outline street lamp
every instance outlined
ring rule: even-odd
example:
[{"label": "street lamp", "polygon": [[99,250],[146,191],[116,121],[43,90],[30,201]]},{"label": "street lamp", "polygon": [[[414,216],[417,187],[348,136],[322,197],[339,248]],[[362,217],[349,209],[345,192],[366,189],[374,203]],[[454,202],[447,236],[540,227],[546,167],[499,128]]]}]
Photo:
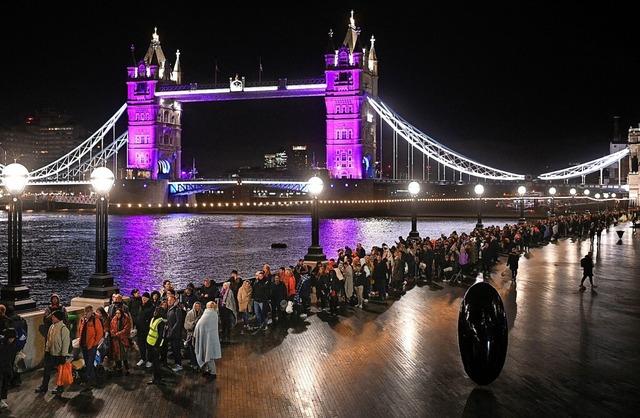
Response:
[{"label": "street lamp", "polygon": [[[583,192],[584,195],[588,197],[590,195],[590,191],[589,189],[585,189]],[[586,202],[587,208],[585,209],[589,209],[589,202],[587,198]]]},{"label": "street lamp", "polygon": [[519,186],[517,191],[521,198],[520,213],[520,217],[518,222],[519,224],[523,224],[525,223],[524,210],[524,194],[526,193],[526,189],[525,186]]},{"label": "street lamp", "polygon": [[570,193],[572,197],[571,212],[575,211],[574,210],[574,199],[577,193],[577,190],[575,188],[571,188],[569,192]]},{"label": "street lamp", "polygon": [[7,222],[8,234],[8,284],[0,289],[0,303],[14,306],[15,311],[23,311],[36,309],[36,302],[30,298],[28,286],[22,285],[22,203],[20,196],[24,190],[28,182],[28,170],[22,165],[18,163],[13,163],[6,166],[2,173],[2,178],[4,186],[11,197],[8,207],[8,218]]},{"label": "street lamp", "polygon": [[412,199],[411,206],[412,213],[411,224],[411,230],[408,237],[409,240],[419,240],[419,233],[417,229],[417,198],[416,200],[417,195],[420,191],[420,186],[418,182],[412,181],[408,186],[408,190],[411,195]]},{"label": "street lamp", "polygon": [[482,195],[484,192],[484,186],[481,184],[477,184],[474,188],[475,193],[477,194],[478,198],[477,218],[476,229],[483,229],[482,214],[482,203],[481,199]]},{"label": "street lamp", "polygon": [[554,208],[554,195],[555,195],[557,191],[555,187],[551,187],[549,190],[549,194],[551,195],[551,201],[550,214],[550,218],[554,218],[555,217]]},{"label": "street lamp", "polygon": [[309,192],[312,196],[312,229],[311,227],[312,235],[312,241],[311,245],[308,249],[308,253],[304,256],[304,260],[309,261],[325,261],[326,257],[321,246],[319,244],[319,231],[318,208],[317,196],[323,191],[323,182],[321,178],[314,176],[307,183]]},{"label": "street lamp", "polygon": [[105,167],[98,167],[91,174],[90,179],[93,190],[97,195],[96,204],[96,262],[95,273],[89,278],[89,285],[83,291],[82,297],[86,298],[103,299],[108,299],[113,293],[119,293],[118,287],[114,286],[114,277],[107,272],[108,218],[108,194],[114,184],[114,175],[112,171]]}]

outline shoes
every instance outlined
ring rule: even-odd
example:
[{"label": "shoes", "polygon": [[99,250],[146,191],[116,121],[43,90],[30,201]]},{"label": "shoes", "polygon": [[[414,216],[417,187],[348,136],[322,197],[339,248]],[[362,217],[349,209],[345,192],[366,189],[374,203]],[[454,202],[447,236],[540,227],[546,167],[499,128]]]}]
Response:
[{"label": "shoes", "polygon": [[63,387],[58,387],[51,392],[51,393],[55,395],[61,395],[63,393],[64,389]]},{"label": "shoes", "polygon": [[0,400],[0,409],[5,409],[9,407],[7,403],[3,400]]},{"label": "shoes", "polygon": [[129,370],[125,370],[124,374],[125,376],[129,376],[130,375],[130,371]]},{"label": "shoes", "polygon": [[140,360],[136,363],[137,368],[138,367],[140,367],[144,365],[145,364],[145,360],[142,359]]},{"label": "shoes", "polygon": [[368,303],[370,301],[368,299],[364,299],[363,301],[364,303]]},{"label": "shoes", "polygon": [[580,285],[579,288],[581,290],[583,290],[587,288],[583,285]]},{"label": "shoes", "polygon": [[209,373],[207,372],[205,377],[206,377],[207,380],[214,380],[218,377],[217,376],[216,374]]},{"label": "shoes", "polygon": [[152,380],[147,382],[147,385],[164,385],[164,383],[162,379],[154,379]]},{"label": "shoes", "polygon": [[149,361],[147,361],[146,364],[146,368],[150,368],[152,367],[152,363]]},{"label": "shoes", "polygon": [[306,313],[302,313],[301,315],[300,313],[300,318],[304,319],[307,318],[307,314]]},{"label": "shoes", "polygon": [[35,393],[43,394],[47,392],[47,388],[45,387],[37,387],[39,388],[35,389]]},{"label": "shoes", "polygon": [[171,369],[174,372],[178,372],[183,370],[183,367],[179,364],[174,365]]},{"label": "shoes", "polygon": [[599,286],[595,285],[593,285],[591,286],[592,290],[593,288],[597,288]]},{"label": "shoes", "polygon": [[264,331],[267,331],[269,327],[267,326],[269,325],[265,325],[263,328]]}]

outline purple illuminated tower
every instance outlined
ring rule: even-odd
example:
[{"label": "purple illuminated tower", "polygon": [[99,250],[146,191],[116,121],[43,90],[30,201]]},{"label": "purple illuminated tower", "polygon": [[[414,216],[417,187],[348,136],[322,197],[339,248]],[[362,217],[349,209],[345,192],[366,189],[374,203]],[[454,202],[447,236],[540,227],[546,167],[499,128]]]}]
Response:
[{"label": "purple illuminated tower", "polygon": [[360,28],[356,28],[352,10],[350,20],[344,42],[336,49],[333,45],[333,32],[329,31],[329,45],[325,57],[326,94],[325,99],[327,116],[326,133],[326,167],[333,178],[350,178],[357,179],[375,177],[375,169],[377,142],[376,138],[377,126],[375,114],[365,99],[365,94],[377,99],[378,91],[378,63],[374,46],[375,39],[371,37],[371,46],[368,51],[360,45]]},{"label": "purple illuminated tower", "polygon": [[161,47],[156,28],[152,36],[151,43],[143,59],[139,61],[135,61],[134,50],[132,45],[132,65],[127,68],[128,76],[127,80],[128,98],[127,102],[128,126],[127,179],[180,179],[181,165],[181,104],[178,100],[157,98],[155,94],[157,85],[181,84],[181,76],[179,60],[180,51],[176,52],[176,62],[173,68],[167,63]]}]

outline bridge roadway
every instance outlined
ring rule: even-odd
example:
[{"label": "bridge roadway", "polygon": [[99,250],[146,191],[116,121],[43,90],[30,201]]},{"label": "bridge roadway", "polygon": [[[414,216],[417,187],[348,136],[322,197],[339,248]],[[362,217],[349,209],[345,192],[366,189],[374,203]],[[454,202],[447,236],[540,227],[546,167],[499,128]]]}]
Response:
[{"label": "bridge roadway", "polygon": [[[441,282],[411,286],[403,297],[370,303],[363,310],[345,307],[337,321],[316,310],[306,319],[250,335],[241,335],[237,327],[230,343],[223,344],[223,357],[218,363],[218,379],[211,382],[189,372],[173,373],[165,369],[167,387],[148,386],[150,371],[135,368],[130,377],[108,376],[98,389],[84,393],[74,384],[60,397],[33,394],[42,377],[42,369],[24,373],[22,386],[9,392],[10,417],[236,417],[240,418],[269,417],[622,417],[638,416],[636,402],[640,397],[640,282],[637,278],[639,237],[633,234],[627,222],[602,234],[602,243],[594,248],[596,291],[579,292],[578,285],[581,274],[579,260],[589,249],[589,242],[567,239],[530,251],[521,259],[517,284],[503,283],[499,271],[504,268],[504,259],[494,269],[490,282],[502,296],[509,319],[509,344],[506,362],[500,376],[488,386],[478,386],[464,373],[457,342],[457,319],[461,299],[471,283],[456,286]],[[619,245],[616,230],[625,231]]]}]

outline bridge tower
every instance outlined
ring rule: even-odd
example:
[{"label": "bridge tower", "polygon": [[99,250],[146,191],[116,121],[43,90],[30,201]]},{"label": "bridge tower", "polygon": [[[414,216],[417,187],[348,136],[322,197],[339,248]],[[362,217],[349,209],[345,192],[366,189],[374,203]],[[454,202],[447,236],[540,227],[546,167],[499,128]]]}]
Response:
[{"label": "bridge tower", "polygon": [[640,171],[639,167],[640,149],[640,127],[635,128],[630,126],[628,135],[629,155],[629,169],[627,181],[629,188],[629,196],[630,202],[632,202],[634,206],[638,206],[640,203],[639,199],[640,195]]},{"label": "bridge tower", "polygon": [[180,178],[181,168],[181,101],[163,99],[155,97],[156,85],[181,84],[181,75],[179,59],[180,51],[176,51],[176,61],[173,69],[167,62],[161,47],[159,37],[155,28],[149,47],[143,59],[136,62],[134,47],[131,47],[132,63],[127,69],[127,87],[128,137],[127,170],[126,179],[166,179],[171,180]]},{"label": "bridge tower", "polygon": [[374,45],[375,39],[371,37],[371,46],[368,51],[362,47],[360,40],[361,29],[356,27],[352,11],[345,39],[337,50],[333,44],[333,31],[329,31],[329,43],[325,58],[326,93],[325,97],[326,113],[326,168],[334,178],[351,178],[356,179],[371,178],[375,176],[377,156],[377,122],[374,111],[367,102],[365,94],[377,99],[378,91],[378,64]]}]

